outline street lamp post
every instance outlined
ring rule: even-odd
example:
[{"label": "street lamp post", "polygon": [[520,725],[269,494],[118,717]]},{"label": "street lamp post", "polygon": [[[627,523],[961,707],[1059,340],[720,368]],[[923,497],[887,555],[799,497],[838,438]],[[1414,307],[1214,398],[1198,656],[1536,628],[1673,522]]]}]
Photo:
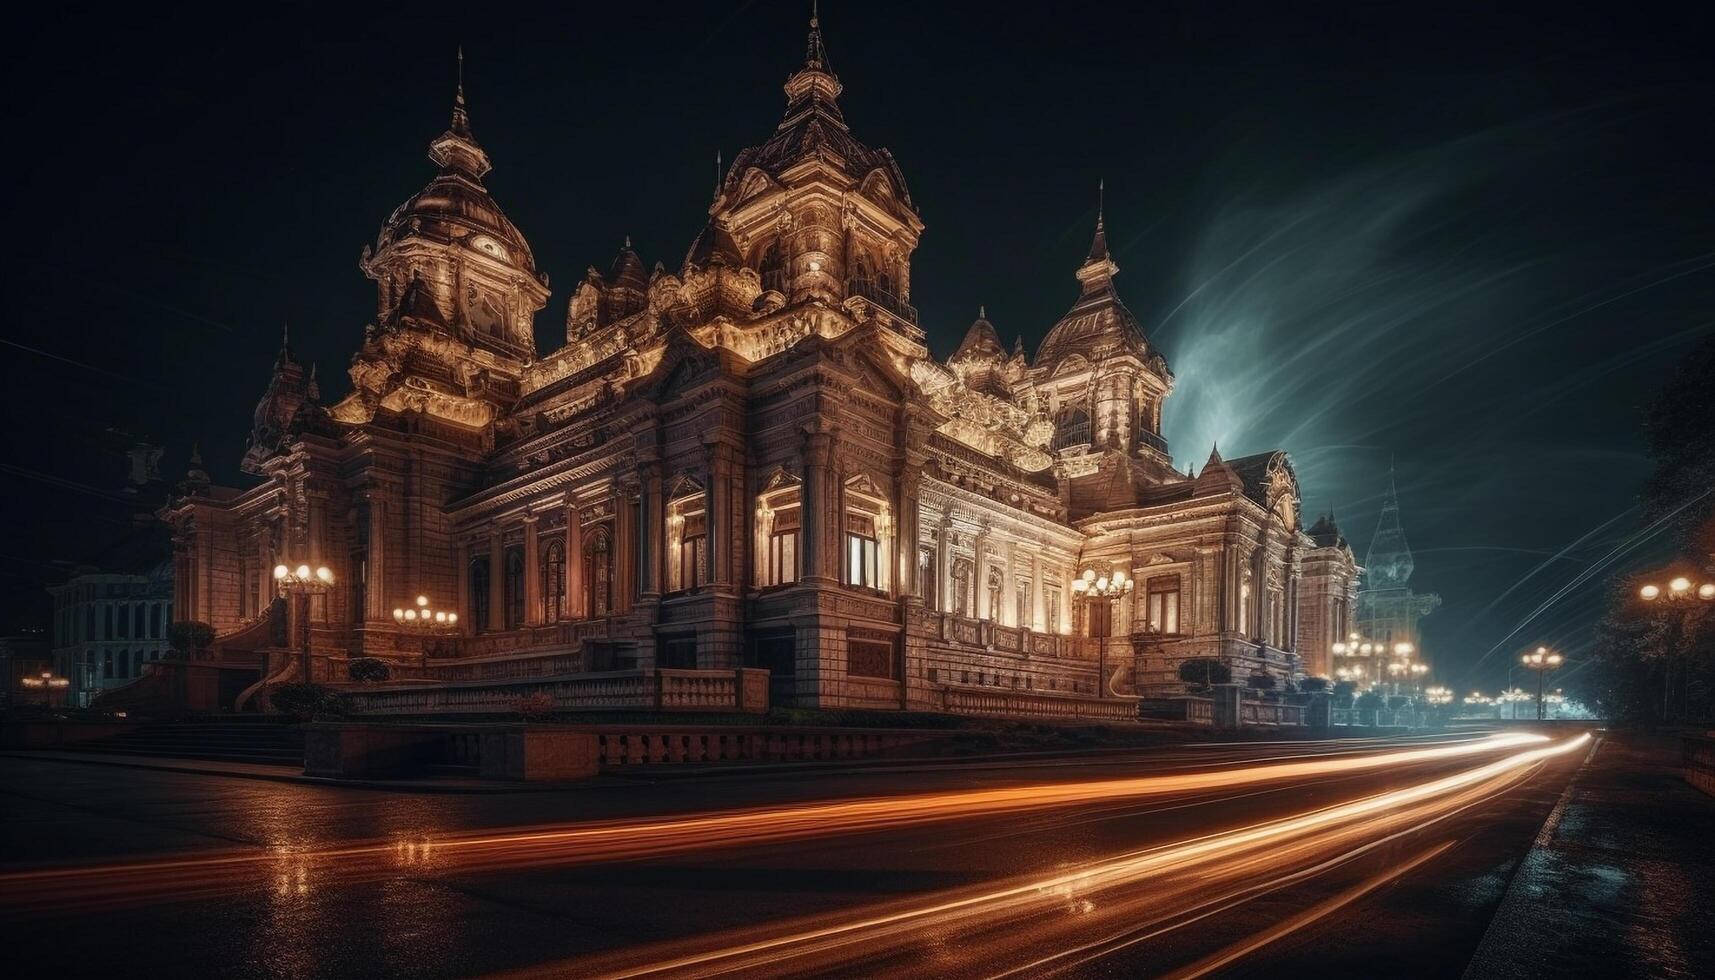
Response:
[{"label": "street lamp post", "polygon": [[307,564],[292,565],[282,562],[274,568],[273,575],[281,594],[293,602],[298,627],[302,681],[308,683],[312,681],[311,667],[310,602],[312,596],[327,594],[334,582],[334,575],[326,565],[313,568]]},{"label": "street lamp post", "polygon": [[1654,583],[1647,583],[1640,588],[1639,595],[1646,602],[1661,610],[1664,619],[1674,630],[1667,643],[1664,658],[1664,681],[1663,722],[1669,721],[1672,716],[1673,686],[1673,665],[1680,657],[1680,648],[1687,625],[1687,621],[1698,604],[1715,603],[1715,582],[1707,581],[1695,584],[1689,577],[1681,575],[1670,579],[1665,589]]},{"label": "street lamp post", "polygon": [[1543,699],[1545,678],[1547,674],[1557,670],[1563,661],[1563,657],[1559,653],[1550,652],[1546,647],[1538,646],[1536,650],[1522,655],[1521,662],[1523,666],[1536,672],[1538,677],[1537,708],[1537,721],[1544,721],[1544,704]]},{"label": "street lamp post", "polygon": [[1102,631],[1100,638],[1099,655],[1098,698],[1108,697],[1107,663],[1108,635],[1111,631],[1112,611],[1124,597],[1133,593],[1135,581],[1122,570],[1113,568],[1109,574],[1102,574],[1093,568],[1085,568],[1079,577],[1074,579],[1071,585],[1075,600],[1085,606],[1086,624],[1090,622],[1089,617],[1097,602],[1102,602],[1109,613],[1108,628]]},{"label": "street lamp post", "polygon": [[419,594],[411,605],[395,608],[392,613],[395,621],[402,629],[428,637],[439,637],[457,632],[458,613],[433,608],[428,596]]},{"label": "street lamp post", "polygon": [[33,690],[38,689],[43,692],[43,707],[52,709],[53,692],[58,691],[63,692],[70,684],[70,679],[63,677],[57,676],[51,671],[42,671],[39,676],[28,676],[20,678],[20,683],[24,688]]}]

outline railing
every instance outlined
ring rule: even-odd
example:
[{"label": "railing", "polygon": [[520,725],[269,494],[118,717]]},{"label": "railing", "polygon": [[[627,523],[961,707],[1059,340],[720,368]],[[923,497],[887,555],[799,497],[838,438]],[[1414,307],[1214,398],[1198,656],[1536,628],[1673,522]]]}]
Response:
[{"label": "railing", "polygon": [[1145,698],[1140,703],[1140,715],[1145,718],[1169,721],[1178,721],[1202,725],[1213,725],[1213,703],[1211,698],[1187,696],[1166,698]]},{"label": "railing", "polygon": [[915,307],[908,303],[891,291],[883,287],[874,279],[859,277],[854,277],[846,282],[846,294],[862,297],[875,303],[896,316],[914,325],[919,323],[918,312]]},{"label": "railing", "polygon": [[1163,454],[1169,454],[1168,443],[1166,439],[1154,433],[1141,429],[1138,433],[1138,439],[1142,444]]},{"label": "railing", "polygon": [[1331,708],[1330,713],[1330,724],[1336,726],[1420,727],[1422,719],[1418,713],[1410,709],[1380,709],[1372,711],[1354,708]]},{"label": "railing", "polygon": [[989,688],[969,688],[957,686],[945,686],[942,691],[942,710],[952,713],[1004,717],[1045,718],[1072,720],[1137,721],[1138,706],[1135,700],[1110,700],[1032,692],[1006,691]]},{"label": "railing", "polygon": [[435,684],[369,685],[345,689],[346,708],[357,714],[384,715],[423,715],[513,713],[522,698],[545,693],[553,702],[553,710],[572,711],[632,710],[661,711],[761,712],[767,709],[767,670],[742,668],[734,670],[693,670],[651,669],[514,678],[458,680]]},{"label": "railing", "polygon": [[1273,702],[1246,701],[1241,702],[1241,723],[1245,726],[1303,726],[1306,722],[1306,710],[1305,706]]},{"label": "railing", "polygon": [[[976,647],[1040,657],[1097,661],[1100,655],[1100,639],[1038,632],[1020,627],[1008,627],[989,621],[929,610],[924,613],[924,621],[931,631],[941,639]],[[1110,654],[1119,655],[1126,638],[1112,636]],[[1129,657],[1130,651],[1128,643],[1123,653]]]},{"label": "railing", "polygon": [[423,679],[449,681],[519,679],[580,673],[585,670],[584,655],[580,652],[544,654],[528,653],[480,659],[431,660],[420,672]]}]

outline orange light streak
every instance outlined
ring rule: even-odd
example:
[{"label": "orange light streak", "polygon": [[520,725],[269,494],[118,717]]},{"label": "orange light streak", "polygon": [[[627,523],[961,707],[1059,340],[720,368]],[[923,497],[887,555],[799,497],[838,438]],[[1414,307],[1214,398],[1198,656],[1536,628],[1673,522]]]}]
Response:
[{"label": "orange light streak", "polygon": [[[901,949],[918,950],[929,935],[987,936],[1004,924],[1013,942],[1030,941],[1026,949],[1039,949],[1040,937],[1027,927],[1056,906],[1086,915],[1122,886],[1147,884],[1149,894],[1113,905],[1129,919],[1147,911],[1157,922],[1190,915],[1207,907],[1296,875],[1288,870],[1308,862],[1325,867],[1374,848],[1382,838],[1424,828],[1489,799],[1542,763],[1590,743],[1587,732],[1558,744],[1522,751],[1472,769],[1314,811],[1115,857],[1044,877],[1026,877],[1000,886],[950,893],[854,918],[812,921],[719,948],[696,948],[707,940],[679,941],[651,951],[627,950],[597,961],[580,959],[574,971],[618,978],[663,974],[705,976],[735,973],[778,973],[820,969]],[[573,967],[560,962],[507,975],[514,977],[562,975]],[[997,946],[985,945],[983,956],[996,957]]]},{"label": "orange light streak", "polygon": [[251,851],[122,864],[25,870],[0,874],[0,912],[111,905],[168,899],[194,900],[247,890],[258,877],[292,881],[293,891],[413,870],[432,873],[530,868],[649,858],[712,848],[731,848],[1079,805],[1204,792],[1445,761],[1546,742],[1543,735],[1509,733],[1458,744],[1186,772],[815,803],[644,820],[593,822],[477,833],[433,839],[370,842],[325,849]]}]

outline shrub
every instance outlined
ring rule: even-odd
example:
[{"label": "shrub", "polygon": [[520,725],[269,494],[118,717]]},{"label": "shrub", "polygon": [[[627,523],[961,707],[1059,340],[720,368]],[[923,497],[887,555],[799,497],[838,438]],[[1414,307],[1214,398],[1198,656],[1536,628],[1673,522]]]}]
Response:
[{"label": "shrub", "polygon": [[1254,690],[1265,691],[1273,691],[1277,685],[1277,679],[1271,674],[1264,671],[1257,671],[1250,674],[1247,680],[1247,685]]},{"label": "shrub", "polygon": [[1185,683],[1206,686],[1231,682],[1232,674],[1228,666],[1212,658],[1192,658],[1181,663],[1179,669],[1180,679]]},{"label": "shrub", "polygon": [[386,663],[376,658],[370,657],[359,657],[351,659],[348,665],[348,675],[351,681],[365,683],[384,682],[390,679],[390,669]]},{"label": "shrub", "polygon": [[1407,696],[1393,696],[1388,698],[1387,705],[1390,710],[1400,710],[1408,708],[1412,705],[1412,698]]},{"label": "shrub", "polygon": [[1380,709],[1384,703],[1382,697],[1374,691],[1366,691],[1356,698],[1355,707],[1362,711],[1375,711]]},{"label": "shrub", "polygon": [[301,720],[341,714],[341,701],[337,692],[320,684],[296,682],[278,685],[269,694],[270,704],[279,712]]},{"label": "shrub", "polygon": [[1317,693],[1329,690],[1330,686],[1329,679],[1322,677],[1306,677],[1298,684],[1300,691],[1307,693]]}]

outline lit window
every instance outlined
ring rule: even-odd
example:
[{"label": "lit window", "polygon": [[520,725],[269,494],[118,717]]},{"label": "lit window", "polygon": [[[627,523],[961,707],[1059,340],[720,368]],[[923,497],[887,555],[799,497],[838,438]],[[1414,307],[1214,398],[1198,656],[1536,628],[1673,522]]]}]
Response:
[{"label": "lit window", "polygon": [[878,551],[873,520],[866,515],[849,514],[847,518],[847,584],[869,588],[878,588]]},{"label": "lit window", "polygon": [[1170,635],[1180,633],[1180,580],[1178,576],[1163,576],[1149,579],[1147,587],[1147,622],[1150,631]]}]

